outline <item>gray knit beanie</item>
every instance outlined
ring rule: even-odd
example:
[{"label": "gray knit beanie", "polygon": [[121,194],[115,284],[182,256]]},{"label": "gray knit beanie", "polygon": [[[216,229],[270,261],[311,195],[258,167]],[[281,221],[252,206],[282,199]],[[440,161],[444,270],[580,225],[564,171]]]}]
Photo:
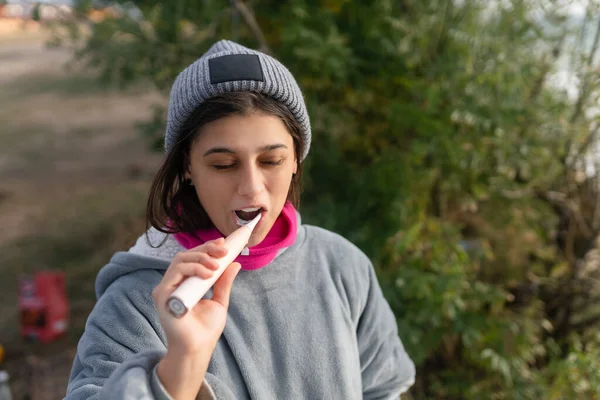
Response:
[{"label": "gray knit beanie", "polygon": [[168,154],[180,138],[182,128],[190,116],[207,100],[217,95],[228,92],[252,91],[259,92],[272,97],[286,106],[302,128],[302,135],[305,146],[304,152],[300,157],[302,162],[308,153],[311,140],[311,131],[309,118],[301,91],[296,81],[288,69],[274,58],[258,51],[250,49],[228,40],[221,40],[216,43],[203,55],[179,74],[172,87],[169,101],[167,127],[165,138],[165,149]]}]

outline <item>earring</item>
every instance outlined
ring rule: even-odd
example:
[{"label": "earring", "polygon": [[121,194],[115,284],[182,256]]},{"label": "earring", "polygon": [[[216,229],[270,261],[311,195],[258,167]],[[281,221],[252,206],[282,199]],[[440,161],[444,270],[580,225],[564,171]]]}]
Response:
[{"label": "earring", "polygon": [[188,186],[194,186],[194,185],[191,179],[186,179],[185,182]]}]

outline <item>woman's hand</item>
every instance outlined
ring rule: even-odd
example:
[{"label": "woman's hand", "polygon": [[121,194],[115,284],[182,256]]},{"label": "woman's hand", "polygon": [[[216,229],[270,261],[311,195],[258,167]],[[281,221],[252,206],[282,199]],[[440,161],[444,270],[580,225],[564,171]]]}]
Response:
[{"label": "woman's hand", "polygon": [[172,397],[178,399],[195,398],[200,388],[212,354],[225,326],[232,284],[241,267],[239,263],[232,263],[214,284],[212,299],[199,301],[197,305],[180,318],[175,317],[168,312],[166,304],[168,298],[183,281],[186,277],[195,276],[206,279],[211,277],[218,267],[217,259],[225,256],[227,250],[224,246],[224,239],[220,238],[176,255],[172,261],[159,285],[154,289],[153,294],[162,327],[167,337],[168,346],[166,356],[159,363],[157,373],[162,384]]}]

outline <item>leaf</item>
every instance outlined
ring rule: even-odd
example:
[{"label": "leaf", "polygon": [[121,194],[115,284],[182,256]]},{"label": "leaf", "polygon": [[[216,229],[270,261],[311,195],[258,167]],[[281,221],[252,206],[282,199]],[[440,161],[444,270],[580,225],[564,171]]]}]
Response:
[{"label": "leaf", "polygon": [[568,274],[570,270],[568,262],[565,261],[563,262],[558,263],[552,267],[550,275],[553,278],[560,278]]},{"label": "leaf", "polygon": [[408,230],[404,232],[400,235],[400,239],[396,243],[396,248],[399,253],[403,253],[408,249],[412,247],[419,237],[423,228],[423,223],[424,222],[420,221],[408,228]]}]

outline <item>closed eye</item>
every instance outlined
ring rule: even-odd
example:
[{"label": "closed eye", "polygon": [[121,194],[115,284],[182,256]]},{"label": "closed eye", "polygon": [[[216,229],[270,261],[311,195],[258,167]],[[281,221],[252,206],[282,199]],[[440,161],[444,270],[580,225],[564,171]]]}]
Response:
[{"label": "closed eye", "polygon": [[[234,168],[238,165],[235,163],[231,163],[233,164],[215,164],[211,166],[216,170],[220,170],[220,171]],[[269,167],[282,165],[285,160],[286,159],[279,159],[281,160],[273,161],[262,161],[261,164]]]},{"label": "closed eye", "polygon": [[283,163],[284,159],[280,159],[282,160],[274,161],[265,161],[261,163],[265,165],[274,166],[281,165]]},{"label": "closed eye", "polygon": [[236,165],[234,164],[229,164],[225,165],[213,165],[213,168],[217,170],[224,170],[232,168]]}]

